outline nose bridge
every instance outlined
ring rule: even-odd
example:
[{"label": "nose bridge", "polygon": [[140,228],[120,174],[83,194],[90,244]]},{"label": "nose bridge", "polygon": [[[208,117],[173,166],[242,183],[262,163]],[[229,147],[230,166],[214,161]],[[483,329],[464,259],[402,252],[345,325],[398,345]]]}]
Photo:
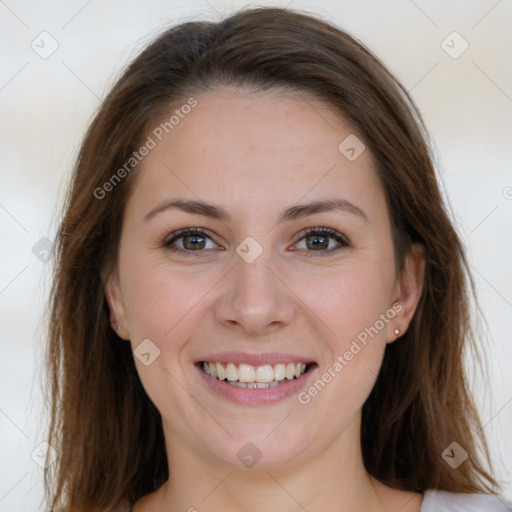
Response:
[{"label": "nose bridge", "polygon": [[249,263],[241,258],[237,265],[234,276],[234,289],[237,295],[245,301],[268,304],[277,298],[275,294],[280,293],[276,289],[275,282],[276,278],[272,269],[272,259],[267,250],[267,254],[262,254],[253,261]]},{"label": "nose bridge", "polygon": [[232,263],[234,267],[228,276],[228,285],[220,300],[220,304],[217,310],[218,320],[231,325],[238,324],[248,332],[259,333],[271,327],[290,322],[295,312],[291,295],[277,276],[275,260],[270,250],[258,249],[251,239],[240,243]]}]

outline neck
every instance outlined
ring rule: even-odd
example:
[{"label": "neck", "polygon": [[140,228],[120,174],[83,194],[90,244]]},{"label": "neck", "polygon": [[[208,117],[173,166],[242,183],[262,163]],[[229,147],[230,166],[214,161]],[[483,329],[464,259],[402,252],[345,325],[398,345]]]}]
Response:
[{"label": "neck", "polygon": [[303,510],[310,512],[330,511],[353,512],[364,510],[368,512],[381,512],[385,510],[379,490],[380,484],[366,473],[363,462],[359,441],[359,420],[348,427],[344,434],[313,456],[300,455],[286,463],[275,467],[265,467],[263,459],[251,469],[240,469],[208,457],[182,439],[166,431],[166,439],[170,479],[159,491],[158,506],[154,510],[182,510],[192,512],[202,510],[219,510],[245,512],[258,512],[262,510],[277,510],[288,512]]}]

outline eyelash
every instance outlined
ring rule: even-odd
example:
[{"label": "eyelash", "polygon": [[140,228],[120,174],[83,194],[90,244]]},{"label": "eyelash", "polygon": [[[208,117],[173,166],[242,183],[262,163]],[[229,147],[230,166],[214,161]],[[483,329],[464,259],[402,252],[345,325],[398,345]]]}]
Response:
[{"label": "eyelash", "polygon": [[[304,252],[307,257],[325,256],[337,251],[345,247],[350,247],[350,243],[347,237],[333,229],[324,227],[309,228],[301,233],[300,238],[294,245],[298,243],[309,236],[316,235],[322,237],[334,238],[340,245],[334,248],[319,251],[299,249]],[[163,247],[174,252],[183,252],[188,256],[195,252],[202,253],[205,249],[196,251],[174,247],[172,245],[175,241],[187,235],[200,235],[210,239],[216,243],[208,233],[207,231],[201,228],[193,228],[192,227],[178,230],[170,234],[163,243]]]}]

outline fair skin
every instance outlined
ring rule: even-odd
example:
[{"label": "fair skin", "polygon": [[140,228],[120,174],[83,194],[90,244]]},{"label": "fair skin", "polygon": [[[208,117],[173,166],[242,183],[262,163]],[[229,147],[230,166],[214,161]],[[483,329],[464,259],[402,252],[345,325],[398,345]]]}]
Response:
[{"label": "fair skin", "polygon": [[[225,511],[254,512],[264,510],[323,512],[418,512],[422,495],[393,489],[370,477],[364,469],[359,440],[362,407],[375,382],[386,345],[395,342],[407,329],[420,297],[424,262],[420,249],[414,246],[400,275],[395,269],[390,221],[383,190],[373,169],[369,149],[351,162],[337,149],[341,141],[356,131],[322,102],[293,93],[271,92],[257,93],[225,88],[195,97],[199,103],[145,158],[125,210],[117,266],[106,280],[106,294],[116,332],[136,349],[147,338],[161,353],[146,367],[136,356],[134,360],[143,385],[162,417],[171,478],[160,489],[136,502],[133,512],[194,511]],[[204,373],[200,361],[212,361],[221,352],[230,352],[218,361],[225,368],[230,359],[255,366],[283,362],[309,362],[305,375],[266,389],[238,388]],[[280,214],[292,206],[340,198],[358,208],[317,212],[298,218],[279,221]],[[177,198],[210,203],[226,210],[230,217],[222,219],[158,206]],[[365,346],[333,371],[333,364],[349,351],[353,341],[387,312],[386,320]],[[334,377],[306,403],[298,401],[330,367]],[[205,229],[207,235],[184,235],[165,248],[164,243],[175,230],[192,227]],[[303,234],[306,228],[330,228],[350,241],[346,247],[329,234]],[[236,249],[249,236],[259,245],[240,246],[253,256],[259,246],[263,251],[250,263]],[[262,457],[249,467],[251,456]]]}]

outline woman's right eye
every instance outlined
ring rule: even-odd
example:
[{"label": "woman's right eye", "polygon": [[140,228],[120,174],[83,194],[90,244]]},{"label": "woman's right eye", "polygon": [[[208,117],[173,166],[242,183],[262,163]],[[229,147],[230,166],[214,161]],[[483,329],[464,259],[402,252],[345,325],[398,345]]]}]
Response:
[{"label": "woman's right eye", "polygon": [[[219,247],[203,229],[199,228],[185,228],[177,231],[173,233],[164,241],[163,246],[172,251],[185,251],[190,253],[195,252],[203,252],[202,249],[214,249]],[[209,240],[213,246],[207,247]]]}]

